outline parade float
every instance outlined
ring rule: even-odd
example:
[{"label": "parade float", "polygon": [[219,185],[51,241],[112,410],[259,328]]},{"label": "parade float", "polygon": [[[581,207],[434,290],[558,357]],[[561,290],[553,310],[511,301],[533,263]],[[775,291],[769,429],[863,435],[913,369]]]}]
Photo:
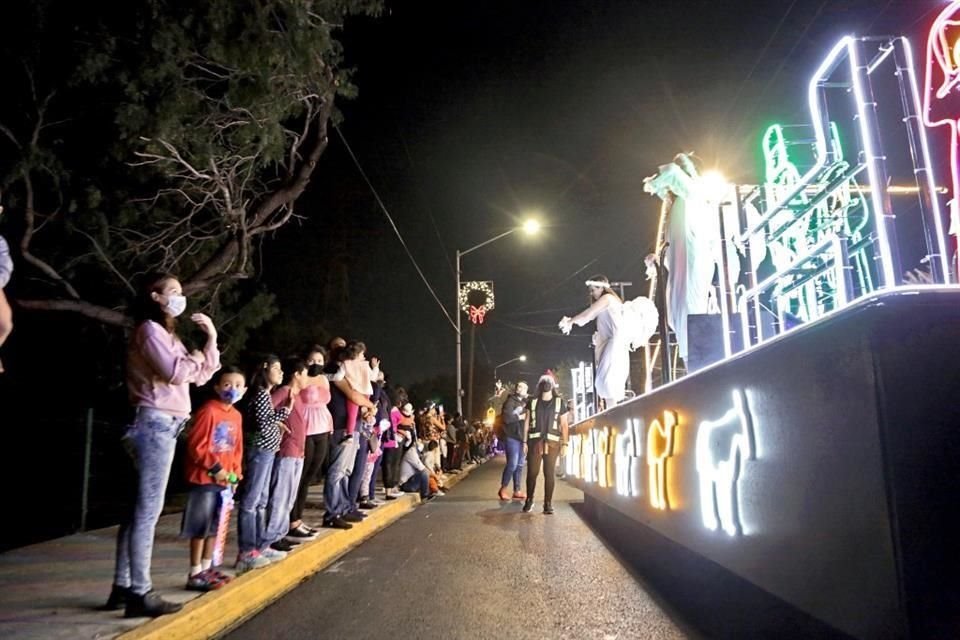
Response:
[{"label": "parade float", "polygon": [[[960,568],[957,463],[960,458],[960,295],[956,269],[957,126],[960,77],[959,2],[951,2],[932,26],[924,59],[918,60],[908,38],[844,36],[826,53],[805,84],[808,121],[770,126],[760,142],[766,172],[756,185],[730,185],[706,195],[696,189],[694,172],[666,180],[664,168],[649,181],[649,192],[665,199],[655,267],[682,273],[662,244],[686,237],[668,219],[677,198],[689,198],[683,223],[709,229],[710,241],[683,247],[709,255],[713,309],[697,309],[668,328],[687,326],[682,358],[667,327],[651,340],[645,359],[647,374],[643,394],[591,416],[588,363],[573,372],[578,418],[566,464],[566,477],[585,492],[584,512],[603,535],[682,611],[708,611],[731,636],[792,631],[799,635],[836,635],[865,638],[959,637],[960,590],[949,586]],[[677,320],[670,299],[666,294],[658,305],[668,321]]]}]

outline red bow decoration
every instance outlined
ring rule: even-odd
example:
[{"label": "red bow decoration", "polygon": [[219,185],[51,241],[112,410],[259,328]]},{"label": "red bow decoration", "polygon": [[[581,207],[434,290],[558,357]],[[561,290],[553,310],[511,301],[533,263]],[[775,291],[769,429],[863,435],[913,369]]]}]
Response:
[{"label": "red bow decoration", "polygon": [[472,323],[477,324],[483,324],[485,317],[486,309],[482,307],[471,306],[469,308],[469,317]]}]

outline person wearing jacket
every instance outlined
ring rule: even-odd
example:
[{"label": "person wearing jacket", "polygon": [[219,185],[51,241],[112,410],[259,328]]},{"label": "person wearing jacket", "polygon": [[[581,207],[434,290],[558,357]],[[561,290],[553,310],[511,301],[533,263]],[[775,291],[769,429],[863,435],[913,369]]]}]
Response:
[{"label": "person wearing jacket", "polygon": [[552,500],[555,483],[555,470],[557,458],[567,445],[569,434],[569,428],[564,400],[556,393],[556,383],[552,375],[546,374],[540,378],[537,388],[537,394],[530,402],[524,425],[524,439],[527,452],[527,495],[522,511],[528,512],[532,511],[537,480],[542,465],[544,477],[544,493],[543,514],[553,514]]},{"label": "person wearing jacket", "polygon": [[502,414],[505,435],[506,465],[502,475],[498,496],[501,501],[507,501],[512,498],[508,490],[511,479],[513,484],[512,499],[523,500],[528,496],[521,489],[521,480],[523,468],[523,456],[526,452],[524,441],[524,418],[526,411],[527,384],[521,381],[516,384],[515,391],[508,396],[503,405]]}]

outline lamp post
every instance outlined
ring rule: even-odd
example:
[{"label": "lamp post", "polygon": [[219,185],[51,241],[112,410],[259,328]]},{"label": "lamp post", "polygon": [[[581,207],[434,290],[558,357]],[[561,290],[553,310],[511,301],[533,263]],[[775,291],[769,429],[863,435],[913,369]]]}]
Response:
[{"label": "lamp post", "polygon": [[[523,230],[527,235],[535,235],[540,229],[540,223],[534,219],[529,219],[520,226],[515,227],[468,249],[463,251],[456,250],[456,295],[454,299],[458,307],[461,287],[461,258],[466,255],[489,244],[512,234],[519,230]],[[456,400],[457,412],[463,415],[462,404],[463,391],[462,384],[462,339],[461,318],[462,310],[457,308],[456,319],[456,392],[457,396]]]},{"label": "lamp post", "polygon": [[517,361],[524,362],[526,361],[526,355],[521,355],[505,362],[499,364],[494,367],[494,382],[499,379],[497,375],[497,370],[501,367],[512,363]]}]

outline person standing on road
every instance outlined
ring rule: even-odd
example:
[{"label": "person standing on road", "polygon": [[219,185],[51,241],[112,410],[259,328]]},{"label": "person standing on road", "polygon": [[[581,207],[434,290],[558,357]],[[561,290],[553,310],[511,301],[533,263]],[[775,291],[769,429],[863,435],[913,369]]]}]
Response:
[{"label": "person standing on road", "polygon": [[536,396],[531,400],[524,426],[524,438],[527,455],[527,497],[522,510],[529,513],[534,505],[534,493],[542,465],[544,478],[544,493],[543,514],[553,514],[552,498],[555,484],[555,469],[557,458],[567,445],[569,433],[569,427],[563,399],[556,393],[554,377],[548,374],[541,377],[538,383]]},{"label": "person standing on road", "polygon": [[151,563],[156,526],[162,510],[178,437],[190,415],[191,407],[189,385],[206,383],[220,367],[220,355],[217,345],[217,331],[211,319],[203,313],[194,313],[190,319],[205,332],[207,337],[203,350],[188,351],[176,333],[176,318],[185,312],[187,301],[178,278],[168,274],[151,274],[146,277],[135,301],[134,311],[135,327],[128,346],[126,382],[131,402],[135,408],[135,417],[124,436],[124,444],[133,459],[137,474],[137,495],[132,514],[118,531],[114,582],[109,599],[103,608],[113,610],[125,608],[125,617],[154,617],[179,611],[182,605],[164,600],[152,590]]},{"label": "person standing on road", "polygon": [[526,408],[527,384],[522,381],[516,384],[514,393],[510,394],[504,403],[502,411],[502,418],[504,426],[506,457],[506,465],[501,480],[501,484],[498,496],[501,501],[509,501],[511,497],[508,488],[512,479],[513,491],[512,498],[519,500],[526,499],[527,495],[521,491],[521,482],[523,466],[524,444],[524,419]]}]

